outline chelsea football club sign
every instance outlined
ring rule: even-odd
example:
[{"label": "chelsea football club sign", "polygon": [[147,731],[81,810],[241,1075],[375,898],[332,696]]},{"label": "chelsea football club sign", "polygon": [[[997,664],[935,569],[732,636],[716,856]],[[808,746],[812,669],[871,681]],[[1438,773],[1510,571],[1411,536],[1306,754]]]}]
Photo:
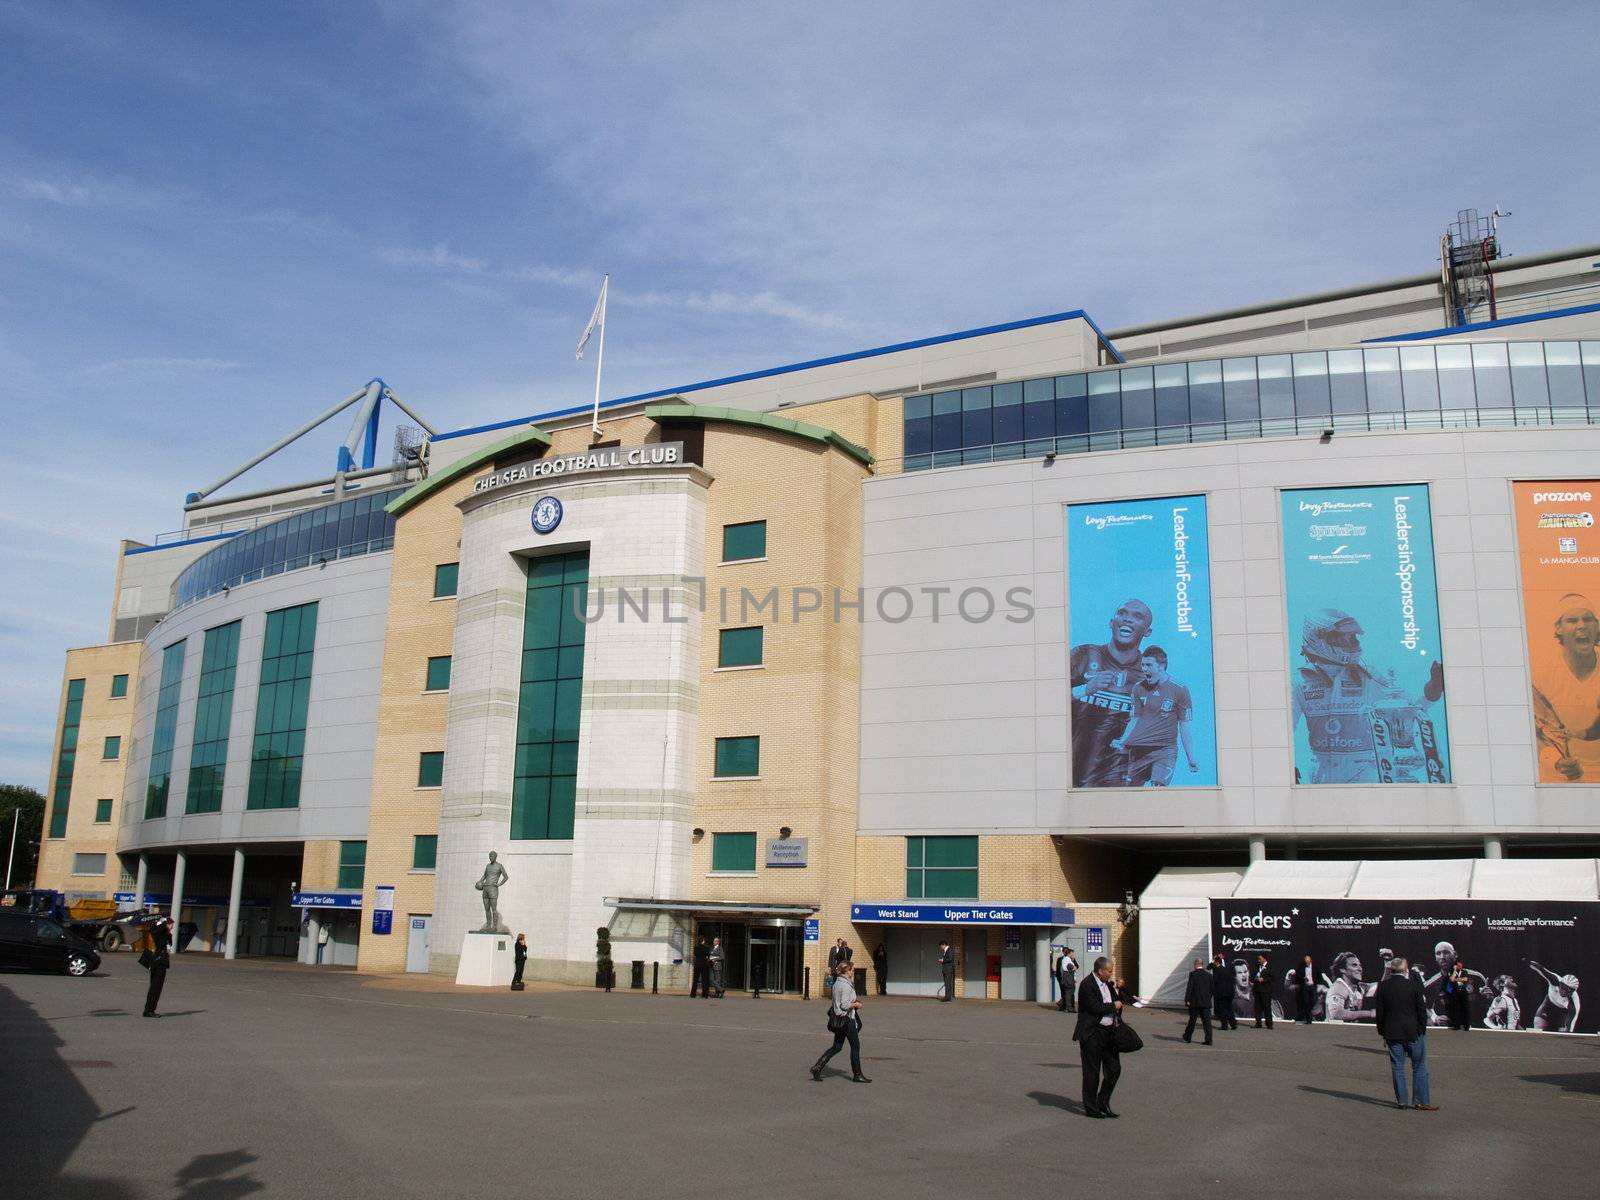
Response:
[{"label": "chelsea football club sign", "polygon": [[546,495],[537,501],[532,510],[531,518],[534,531],[542,535],[551,533],[558,527],[562,519],[564,511],[561,501],[555,497]]}]

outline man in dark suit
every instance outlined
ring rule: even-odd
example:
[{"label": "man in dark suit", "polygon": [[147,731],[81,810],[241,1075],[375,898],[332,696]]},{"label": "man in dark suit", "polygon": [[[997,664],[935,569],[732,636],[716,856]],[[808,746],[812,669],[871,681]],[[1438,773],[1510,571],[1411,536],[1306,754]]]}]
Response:
[{"label": "man in dark suit", "polygon": [[1429,1009],[1424,989],[1409,974],[1407,961],[1397,957],[1394,961],[1393,973],[1378,985],[1375,1000],[1376,1026],[1388,1049],[1397,1104],[1401,1110],[1409,1107],[1405,1063],[1408,1058],[1412,1066],[1412,1085],[1416,1110],[1437,1111],[1438,1106],[1431,1103],[1430,1084],[1426,1053],[1426,1034],[1429,1022]]},{"label": "man in dark suit", "polygon": [[705,937],[702,935],[697,938],[692,954],[692,966],[691,999],[700,994],[709,999],[709,952]]},{"label": "man in dark suit", "polygon": [[1114,1028],[1122,1006],[1116,995],[1110,960],[1100,956],[1094,962],[1092,973],[1082,981],[1078,993],[1078,1014],[1073,1039],[1079,1043],[1082,1069],[1082,1100],[1086,1116],[1098,1119],[1119,1117],[1109,1106],[1109,1101],[1120,1075],[1120,1054],[1114,1041]]},{"label": "man in dark suit", "polygon": [[1265,954],[1261,954],[1251,977],[1251,989],[1254,1002],[1255,1027],[1261,1028],[1264,1020],[1267,1030],[1273,1029],[1273,995],[1275,986],[1269,961]]},{"label": "man in dark suit", "polygon": [[1214,1010],[1219,1030],[1237,1029],[1237,1020],[1234,1010],[1236,987],[1235,975],[1223,954],[1219,953],[1214,956],[1211,970],[1213,982]]},{"label": "man in dark suit", "polygon": [[1058,963],[1057,969],[1059,990],[1058,1010],[1076,1012],[1076,997],[1078,965],[1074,951],[1069,947],[1063,953]]},{"label": "man in dark suit", "polygon": [[1296,1023],[1312,1024],[1317,996],[1317,986],[1316,971],[1312,955],[1306,954],[1302,963],[1294,968],[1292,977],[1296,998]]},{"label": "man in dark suit", "polygon": [[164,917],[157,919],[149,931],[152,958],[149,968],[149,980],[143,1014],[147,1018],[159,1018],[160,1014],[156,1011],[164,986],[164,982],[170,966],[170,952],[172,921]]},{"label": "man in dark suit", "polygon": [[941,1002],[948,1002],[952,1000],[955,980],[955,956],[949,942],[941,939],[938,961],[941,969],[942,979],[942,991]]},{"label": "man in dark suit", "polygon": [[1185,1004],[1188,1010],[1188,1019],[1183,1038],[1185,1043],[1190,1044],[1197,1019],[1202,1023],[1204,1032],[1204,1045],[1213,1045],[1211,1014],[1214,1001],[1213,977],[1200,958],[1194,958],[1188,979],[1185,996]]}]

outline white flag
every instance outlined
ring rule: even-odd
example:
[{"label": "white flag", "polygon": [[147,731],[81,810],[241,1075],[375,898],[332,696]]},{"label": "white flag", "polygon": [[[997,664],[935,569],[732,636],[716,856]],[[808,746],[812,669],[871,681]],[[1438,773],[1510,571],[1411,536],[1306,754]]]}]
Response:
[{"label": "white flag", "polygon": [[588,342],[597,329],[603,329],[605,318],[609,278],[607,274],[603,280],[602,287],[594,310],[576,348],[576,358],[581,360]]}]

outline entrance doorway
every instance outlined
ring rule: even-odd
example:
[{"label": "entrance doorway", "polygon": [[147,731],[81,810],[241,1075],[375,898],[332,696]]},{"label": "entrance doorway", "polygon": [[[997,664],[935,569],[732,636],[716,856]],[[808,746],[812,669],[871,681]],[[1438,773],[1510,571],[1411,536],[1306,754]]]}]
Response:
[{"label": "entrance doorway", "polygon": [[780,918],[757,919],[745,922],[699,920],[696,924],[696,937],[704,936],[709,946],[713,938],[721,937],[724,956],[724,986],[727,991],[752,991],[758,986],[764,992],[797,993],[802,987],[804,938],[803,921]]},{"label": "entrance doorway", "polygon": [[409,920],[406,971],[414,973],[425,973],[429,972],[431,932],[431,915],[411,914]]}]

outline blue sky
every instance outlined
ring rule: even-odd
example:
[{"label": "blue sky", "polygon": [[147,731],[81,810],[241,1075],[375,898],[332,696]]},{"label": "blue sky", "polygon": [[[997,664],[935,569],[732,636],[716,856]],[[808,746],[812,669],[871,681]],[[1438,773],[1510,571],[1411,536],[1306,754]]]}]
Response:
[{"label": "blue sky", "polygon": [[[0,462],[0,779],[44,787],[64,649],[105,639],[117,541],[179,528],[182,497],[378,374],[441,429],[505,419],[587,400],[593,377],[571,354],[605,270],[613,273],[605,394],[614,396],[1080,306],[1106,327],[1433,268],[1438,235],[1460,207],[1510,207],[1504,242],[1524,253],[1597,241],[1593,73],[1600,23],[1591,5],[1543,4],[1534,23],[1494,5],[1341,5],[1293,18],[1284,6],[1160,6],[1159,17],[1109,5],[457,3],[0,3],[0,394],[6,429]],[[343,422],[245,479],[256,486],[330,469]]]}]

